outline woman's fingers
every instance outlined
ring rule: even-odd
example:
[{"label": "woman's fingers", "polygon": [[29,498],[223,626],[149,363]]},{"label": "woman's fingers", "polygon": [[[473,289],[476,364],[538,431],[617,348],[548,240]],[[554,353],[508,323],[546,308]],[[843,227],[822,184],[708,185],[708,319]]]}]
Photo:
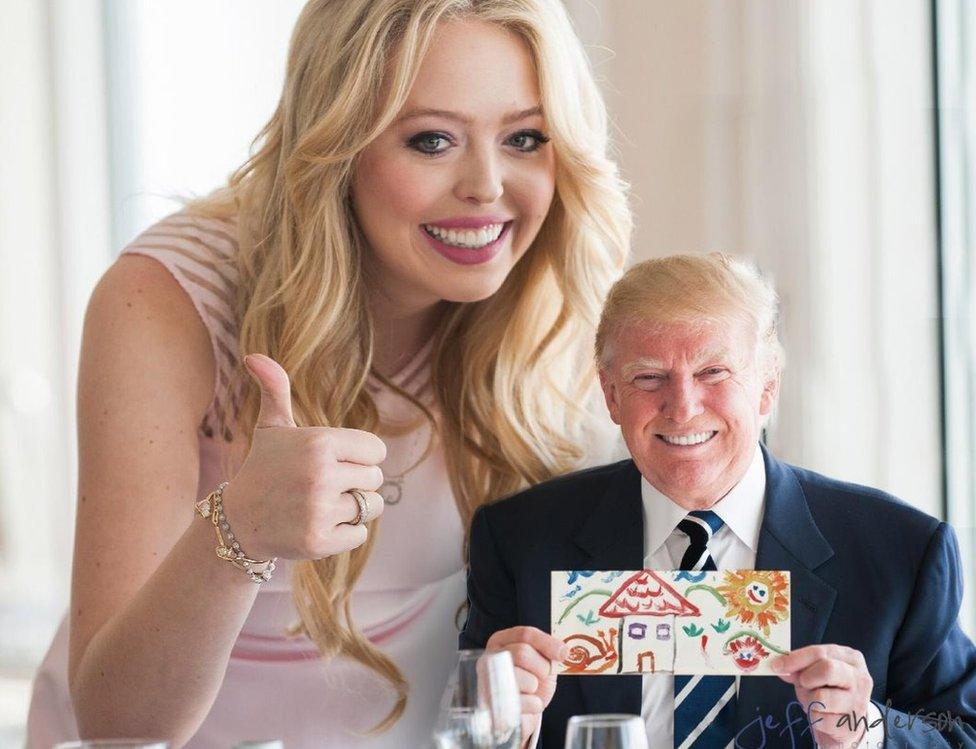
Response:
[{"label": "woman's fingers", "polygon": [[366,466],[354,463],[342,462],[336,464],[328,473],[328,486],[333,487],[339,493],[353,489],[374,492],[381,488],[384,478],[383,473],[379,466]]},{"label": "woman's fingers", "polygon": [[386,457],[386,447],[384,442],[374,434],[363,430],[343,428],[319,427],[315,429],[326,430],[329,435],[334,459],[341,462],[355,463],[365,466],[371,466],[381,464]]},{"label": "woman's fingers", "polygon": [[328,537],[328,542],[324,544],[320,555],[316,558],[323,558],[354,549],[365,543],[368,537],[368,526],[361,525],[341,525],[334,527]]}]

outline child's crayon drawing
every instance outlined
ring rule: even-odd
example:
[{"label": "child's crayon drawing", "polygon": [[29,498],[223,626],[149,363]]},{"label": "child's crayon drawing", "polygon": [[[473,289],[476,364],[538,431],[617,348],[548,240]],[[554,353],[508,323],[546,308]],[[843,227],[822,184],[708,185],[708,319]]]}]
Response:
[{"label": "child's crayon drawing", "polygon": [[551,572],[551,632],[570,646],[569,655],[562,665],[562,673],[578,675],[599,674],[604,675],[645,673],[771,675],[769,660],[790,650],[790,576],[788,571],[739,570],[699,571],[574,571]]}]

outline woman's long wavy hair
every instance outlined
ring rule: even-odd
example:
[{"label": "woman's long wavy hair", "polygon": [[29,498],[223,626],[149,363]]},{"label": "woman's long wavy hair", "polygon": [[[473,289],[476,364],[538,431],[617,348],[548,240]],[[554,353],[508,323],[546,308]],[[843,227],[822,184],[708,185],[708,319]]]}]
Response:
[{"label": "woman's long wavy hair", "polygon": [[[376,430],[381,427],[375,403],[365,386],[372,362],[373,331],[363,278],[368,249],[350,206],[349,187],[359,154],[393,121],[405,101],[439,22],[462,17],[498,24],[520,36],[531,49],[556,162],[556,193],[535,241],[495,294],[478,303],[449,303],[435,333],[431,365],[439,442],[445,453],[452,489],[465,528],[479,505],[580,466],[586,413],[578,404],[593,380],[588,355],[602,300],[626,262],[631,226],[625,186],[608,154],[607,114],[583,51],[559,0],[310,0],[301,13],[291,41],[283,93],[275,113],[256,138],[252,157],[232,175],[227,186],[189,206],[197,214],[237,219],[240,245],[236,305],[241,355],[257,351],[275,358],[290,375],[295,419],[299,426],[340,426]],[[350,614],[350,594],[369,556],[374,532],[369,543],[349,553],[297,564],[292,588],[303,629],[325,657],[348,656],[385,677],[397,691],[396,705],[376,730],[386,730],[406,708],[407,683],[394,663],[356,628]],[[242,404],[237,425],[240,434],[250,436],[260,406],[258,388],[241,376]]]}]

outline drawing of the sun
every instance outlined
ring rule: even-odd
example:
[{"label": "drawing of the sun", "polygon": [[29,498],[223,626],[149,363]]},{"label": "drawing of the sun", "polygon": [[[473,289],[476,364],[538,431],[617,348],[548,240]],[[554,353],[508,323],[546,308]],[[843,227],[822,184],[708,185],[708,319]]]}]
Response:
[{"label": "drawing of the sun", "polygon": [[789,584],[786,577],[779,571],[764,571],[737,570],[724,572],[724,582],[717,590],[726,597],[728,608],[725,617],[735,617],[744,624],[754,623],[768,636],[770,626],[789,617],[788,599],[787,595]]}]

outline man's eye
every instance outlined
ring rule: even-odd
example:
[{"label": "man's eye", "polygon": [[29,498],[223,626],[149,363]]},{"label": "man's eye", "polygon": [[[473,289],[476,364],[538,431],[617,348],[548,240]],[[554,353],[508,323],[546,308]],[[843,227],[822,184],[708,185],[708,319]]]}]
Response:
[{"label": "man's eye", "polygon": [[635,377],[634,380],[635,384],[645,389],[656,387],[661,383],[662,379],[661,375],[649,374],[643,374]]},{"label": "man's eye", "polygon": [[707,379],[717,379],[726,374],[727,370],[721,367],[713,367],[702,371],[700,375]]},{"label": "man's eye", "polygon": [[549,142],[549,138],[545,137],[542,133],[536,130],[525,130],[512,135],[507,142],[518,150],[525,152],[535,152],[545,144]]},{"label": "man's eye", "polygon": [[416,135],[409,139],[408,145],[415,150],[428,155],[435,155],[446,151],[451,144],[450,138],[445,134],[433,132],[424,132]]}]

